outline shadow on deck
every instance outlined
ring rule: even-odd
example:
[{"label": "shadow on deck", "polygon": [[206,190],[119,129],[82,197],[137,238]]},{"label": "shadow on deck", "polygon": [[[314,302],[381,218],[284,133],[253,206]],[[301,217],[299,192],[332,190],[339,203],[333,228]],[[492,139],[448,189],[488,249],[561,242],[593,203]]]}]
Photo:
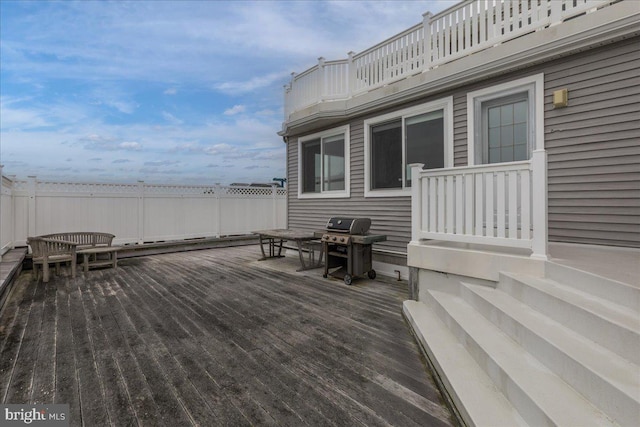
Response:
[{"label": "shadow on deck", "polygon": [[69,403],[71,425],[244,425],[255,424],[290,425],[449,425],[454,422],[443,402],[401,313],[402,301],[407,299],[406,284],[358,279],[351,288],[336,280],[322,279],[321,269],[296,273],[297,261],[288,258],[258,262],[258,247],[248,246],[166,254],[122,260],[118,269],[93,270],[74,279],[67,274],[53,277],[50,283],[32,282],[30,272],[22,273],[0,317],[0,400],[4,403]]}]

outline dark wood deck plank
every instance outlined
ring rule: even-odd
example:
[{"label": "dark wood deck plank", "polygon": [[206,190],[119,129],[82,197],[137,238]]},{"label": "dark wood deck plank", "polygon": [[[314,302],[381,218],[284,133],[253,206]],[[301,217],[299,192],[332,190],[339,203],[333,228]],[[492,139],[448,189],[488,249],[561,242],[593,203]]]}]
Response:
[{"label": "dark wood deck plank", "polygon": [[44,287],[44,300],[43,313],[39,343],[38,363],[36,364],[32,386],[30,402],[36,404],[45,404],[53,401],[55,393],[55,352],[57,306],[47,301],[54,301],[57,290],[55,286],[48,286],[40,282],[39,286]]},{"label": "dark wood deck plank", "polygon": [[[24,272],[0,319],[0,391],[5,403],[9,395],[28,401],[46,401],[47,397],[71,405],[72,425],[361,425],[438,426],[452,423],[401,314],[401,302],[408,297],[406,288],[399,283],[359,280],[349,287],[341,282],[322,278],[320,270],[296,273],[296,260],[282,259],[257,263],[259,249],[255,246],[178,253],[122,260],[118,269],[93,270],[72,280],[66,275],[56,276],[40,291]],[[48,369],[42,366],[48,355],[53,360]]]},{"label": "dark wood deck plank", "polygon": [[69,404],[69,419],[81,419],[81,414],[80,397],[78,391],[78,382],[75,355],[75,346],[73,338],[71,315],[69,304],[69,279],[66,277],[58,277],[55,282],[45,284],[48,286],[56,286],[56,296],[55,300],[57,317],[56,315],[55,364],[55,397],[53,403],[65,404]]},{"label": "dark wood deck plank", "polygon": [[13,391],[16,388],[11,386],[15,376],[23,376],[26,370],[32,367],[18,365],[23,339],[29,328],[33,326],[28,323],[33,305],[34,296],[37,290],[37,283],[27,279],[13,292],[3,310],[3,317],[7,316],[7,323],[0,322],[0,337],[2,341],[0,357],[0,386],[2,401],[9,403],[11,402]]}]

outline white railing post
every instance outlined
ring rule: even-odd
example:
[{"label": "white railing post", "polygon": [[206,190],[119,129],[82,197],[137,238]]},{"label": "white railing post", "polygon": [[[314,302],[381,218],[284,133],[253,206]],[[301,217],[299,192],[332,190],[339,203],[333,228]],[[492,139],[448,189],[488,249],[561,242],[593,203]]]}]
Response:
[{"label": "white railing post", "polygon": [[412,183],[411,192],[411,238],[412,242],[416,242],[420,240],[420,233],[422,229],[422,220],[423,216],[422,209],[422,180],[421,173],[425,164],[415,163],[410,165],[411,169],[411,185]]},{"label": "white railing post", "polygon": [[325,92],[325,58],[319,56],[318,61],[318,68],[317,87],[319,100],[324,100],[325,95],[324,90]]},{"label": "white railing post", "polygon": [[28,183],[27,187],[28,195],[28,225],[27,223],[28,234],[27,235],[32,237],[37,235],[36,220],[36,206],[37,202],[36,197],[36,176],[28,176]]},{"label": "white railing post", "polygon": [[548,206],[547,169],[547,154],[544,149],[533,150],[532,161],[532,192],[533,196],[532,209],[532,223],[533,227],[532,246],[532,253],[531,257],[546,260],[548,253]]},{"label": "white railing post", "polygon": [[424,38],[424,55],[423,72],[428,71],[431,67],[432,58],[431,60],[432,51],[431,30],[431,22],[432,16],[431,12],[426,12],[423,16]]},{"label": "white railing post", "polygon": [[347,95],[350,99],[352,97],[356,89],[355,82],[356,84],[356,69],[355,69],[353,57],[356,54],[352,51],[348,52],[347,76]]},{"label": "white railing post", "polygon": [[137,208],[137,235],[138,244],[144,244],[144,203],[145,205],[144,196],[144,181],[140,180],[137,183],[137,201],[138,199]]},{"label": "white railing post", "polygon": [[562,19],[562,13],[563,1],[553,0],[549,2],[550,12],[550,16],[551,26],[553,26],[561,23]]}]

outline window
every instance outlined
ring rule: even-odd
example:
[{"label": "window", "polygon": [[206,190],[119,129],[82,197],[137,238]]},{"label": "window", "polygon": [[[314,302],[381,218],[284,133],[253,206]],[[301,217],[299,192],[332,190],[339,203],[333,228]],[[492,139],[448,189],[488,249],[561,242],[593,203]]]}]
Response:
[{"label": "window", "polygon": [[483,148],[483,163],[495,163],[508,162],[528,159],[528,122],[528,98],[526,93],[515,95],[515,99],[510,99],[514,97],[503,98],[483,104],[483,137],[487,142]]},{"label": "window", "polygon": [[529,159],[533,150],[539,148],[543,148],[543,75],[537,75],[531,77],[473,92],[468,94],[468,116],[469,120],[468,135],[468,143],[469,164],[483,164],[509,162]]},{"label": "window", "polygon": [[411,163],[423,163],[427,169],[440,168],[453,164],[452,135],[452,97],[443,100],[400,111],[365,121],[365,197],[399,196],[410,191],[411,183]]},{"label": "window", "polygon": [[372,189],[397,188],[402,186],[402,123],[400,119],[392,122],[378,125],[371,128],[371,163]]},{"label": "window", "polygon": [[298,194],[300,198],[311,197],[349,197],[348,152],[348,126],[331,130],[304,137],[299,139],[299,189]]}]

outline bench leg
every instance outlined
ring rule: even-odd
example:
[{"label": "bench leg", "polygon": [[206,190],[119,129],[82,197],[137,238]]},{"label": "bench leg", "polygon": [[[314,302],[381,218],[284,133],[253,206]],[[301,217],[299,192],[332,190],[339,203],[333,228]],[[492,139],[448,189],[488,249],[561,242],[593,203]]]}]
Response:
[{"label": "bench leg", "polygon": [[43,283],[47,283],[49,280],[49,275],[50,273],[49,266],[48,262],[44,262],[43,265]]},{"label": "bench leg", "polygon": [[117,268],[117,251],[115,251],[111,253],[113,258],[113,268]]},{"label": "bench leg", "polygon": [[71,262],[71,274],[72,278],[75,278],[76,276],[76,272],[77,262],[76,258],[78,257],[73,256]]},{"label": "bench leg", "polygon": [[85,273],[87,273],[89,270],[89,255],[91,254],[84,253],[83,256],[83,268]]}]

